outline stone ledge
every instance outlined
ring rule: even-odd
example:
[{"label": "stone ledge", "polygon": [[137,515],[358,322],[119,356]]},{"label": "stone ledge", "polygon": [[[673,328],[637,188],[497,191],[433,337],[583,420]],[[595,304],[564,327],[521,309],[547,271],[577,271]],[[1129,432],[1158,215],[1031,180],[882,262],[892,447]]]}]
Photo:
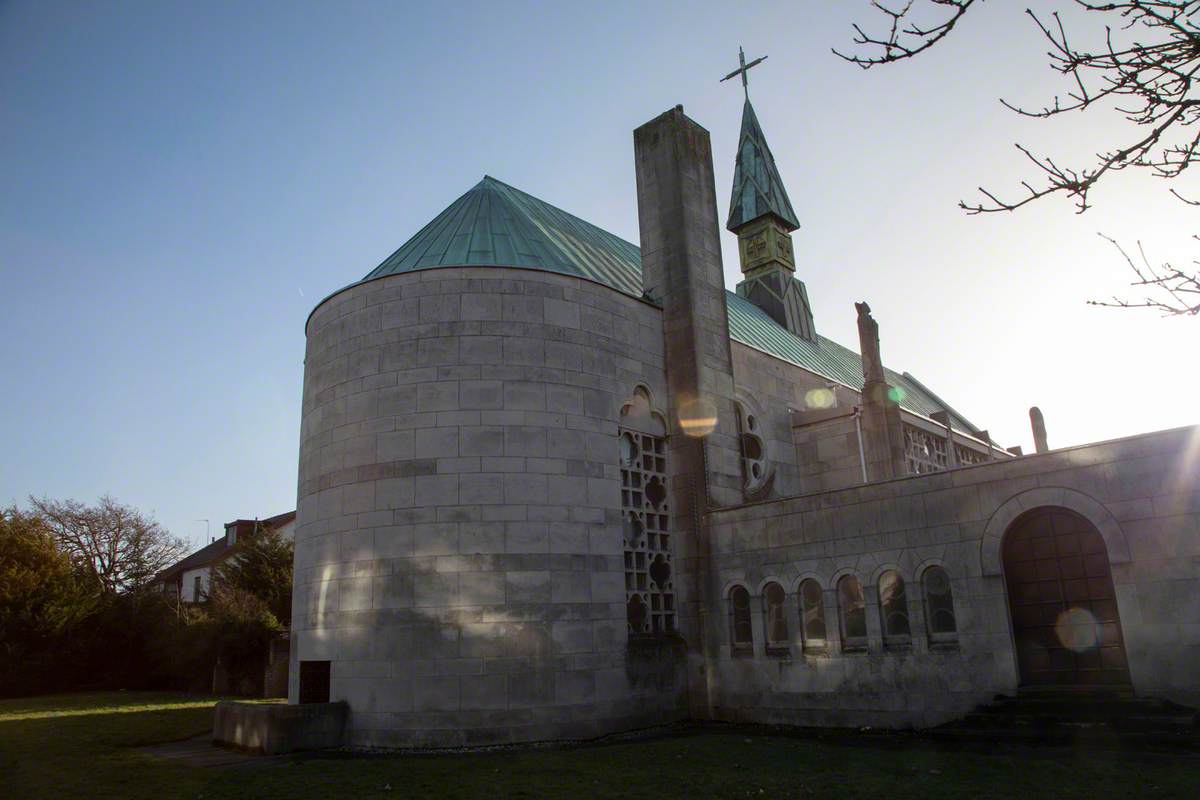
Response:
[{"label": "stone ledge", "polygon": [[264,704],[222,701],[217,703],[214,713],[213,743],[223,745],[229,745],[271,755],[303,750],[311,750],[337,747],[342,744],[349,709],[345,702],[301,704]]}]

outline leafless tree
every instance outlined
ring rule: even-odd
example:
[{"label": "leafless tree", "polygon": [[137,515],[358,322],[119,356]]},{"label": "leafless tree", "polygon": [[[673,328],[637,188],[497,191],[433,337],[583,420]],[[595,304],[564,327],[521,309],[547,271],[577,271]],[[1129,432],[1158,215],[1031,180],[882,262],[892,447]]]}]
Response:
[{"label": "leafless tree", "polygon": [[178,560],[186,550],[184,542],[172,535],[155,520],[132,507],[120,504],[110,497],[104,495],[94,507],[76,501],[30,498],[31,505],[42,517],[63,550],[92,574],[102,592],[115,594],[144,588],[150,583],[156,573]]},{"label": "leafless tree", "polygon": [[[1069,167],[1017,143],[1039,177],[1036,182],[1022,181],[1023,192],[1010,200],[980,186],[981,200],[958,203],[970,215],[1012,210],[1055,193],[1072,197],[1080,214],[1089,208],[1089,192],[1106,174],[1132,167],[1145,169],[1157,177],[1173,181],[1200,157],[1200,0],[1054,0],[1062,8],[1069,6],[1102,15],[1106,24],[1104,41],[1079,46],[1068,34],[1059,12],[1026,12],[1049,45],[1050,66],[1070,83],[1066,93],[1040,108],[1028,108],[1002,100],[1005,106],[1023,116],[1044,119],[1071,112],[1108,108],[1129,122],[1125,138],[1084,166]],[[865,69],[914,57],[946,38],[970,10],[985,0],[909,0],[892,3],[873,0],[871,4],[886,20],[884,33],[870,34],[856,24],[854,42],[863,52],[838,56]],[[1155,269],[1144,257],[1141,268],[1121,250],[1138,279],[1132,285],[1153,289],[1158,298],[1094,304],[1157,309],[1169,315],[1200,315],[1200,272],[1189,273],[1167,264]],[[1200,204],[1171,187],[1172,194],[1191,205]]]},{"label": "leafless tree", "polygon": [[[1147,256],[1139,241],[1138,248],[1140,264],[1113,238],[1101,235],[1117,249],[1137,278],[1130,286],[1145,287],[1153,292],[1139,300],[1129,300],[1114,297],[1111,301],[1088,301],[1094,305],[1125,308],[1147,308],[1159,310],[1165,315],[1197,315],[1200,311],[1200,269],[1189,274],[1168,263],[1155,266]],[[1200,268],[1200,260],[1193,260],[1193,266]]]}]

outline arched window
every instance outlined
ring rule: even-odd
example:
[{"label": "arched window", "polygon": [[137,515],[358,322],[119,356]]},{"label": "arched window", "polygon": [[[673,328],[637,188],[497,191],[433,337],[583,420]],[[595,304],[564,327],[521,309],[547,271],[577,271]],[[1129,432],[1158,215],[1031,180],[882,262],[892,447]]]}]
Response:
[{"label": "arched window", "polygon": [[745,587],[735,586],[729,593],[731,636],[731,642],[734,655],[753,655],[753,639],[749,591]]},{"label": "arched window", "polygon": [[946,570],[940,566],[931,566],[923,572],[922,581],[925,606],[926,623],[931,643],[948,643],[957,641],[957,626],[950,581]]},{"label": "arched window", "polygon": [[839,616],[841,629],[842,645],[844,650],[865,650],[867,645],[867,634],[865,601],[859,580],[854,575],[846,575],[838,581]]},{"label": "arched window", "polygon": [[789,636],[785,608],[786,594],[782,586],[773,582],[766,585],[763,592],[763,607],[766,632],[766,648],[768,655],[784,656],[789,654]]},{"label": "arched window", "polygon": [[881,619],[885,644],[902,644],[910,641],[911,636],[904,581],[896,570],[889,570],[880,575],[878,587]]},{"label": "arched window", "polygon": [[824,611],[822,588],[815,579],[806,579],[800,584],[799,591],[801,625],[804,649],[822,650],[826,645],[827,634]]}]

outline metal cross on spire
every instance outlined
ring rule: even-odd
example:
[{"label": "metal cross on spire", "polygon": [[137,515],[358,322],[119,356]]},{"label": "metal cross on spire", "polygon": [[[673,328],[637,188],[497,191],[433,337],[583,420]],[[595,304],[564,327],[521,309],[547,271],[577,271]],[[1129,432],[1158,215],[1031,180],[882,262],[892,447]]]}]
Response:
[{"label": "metal cross on spire", "polygon": [[739,46],[739,59],[740,67],[722,78],[720,82],[728,80],[740,74],[746,99],[748,100],[748,83],[747,76],[748,70],[766,60],[769,56],[764,56],[747,63],[745,59],[743,47]]}]

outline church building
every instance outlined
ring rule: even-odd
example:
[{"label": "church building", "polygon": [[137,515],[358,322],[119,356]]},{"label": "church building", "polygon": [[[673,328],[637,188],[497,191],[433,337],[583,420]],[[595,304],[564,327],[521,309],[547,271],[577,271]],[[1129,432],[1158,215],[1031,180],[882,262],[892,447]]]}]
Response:
[{"label": "church building", "polygon": [[296,530],[290,704],[345,701],[344,744],[386,747],[449,747],[583,739],[685,719],[919,729],[952,720],[993,697],[1036,686],[1051,690],[1112,689],[1197,704],[1200,690],[1200,428],[1178,429],[1065,449],[1009,452],[913,374],[885,367],[878,328],[866,302],[857,304],[859,342],[837,343],[821,335],[791,235],[800,225],[754,108],[746,99],[725,229],[737,239],[743,280],[730,292],[723,283],[719,213],[709,134],[677,106],[633,131],[640,244],[628,242],[509,184],[485,176],[362,279],[323,299],[307,320]]}]

